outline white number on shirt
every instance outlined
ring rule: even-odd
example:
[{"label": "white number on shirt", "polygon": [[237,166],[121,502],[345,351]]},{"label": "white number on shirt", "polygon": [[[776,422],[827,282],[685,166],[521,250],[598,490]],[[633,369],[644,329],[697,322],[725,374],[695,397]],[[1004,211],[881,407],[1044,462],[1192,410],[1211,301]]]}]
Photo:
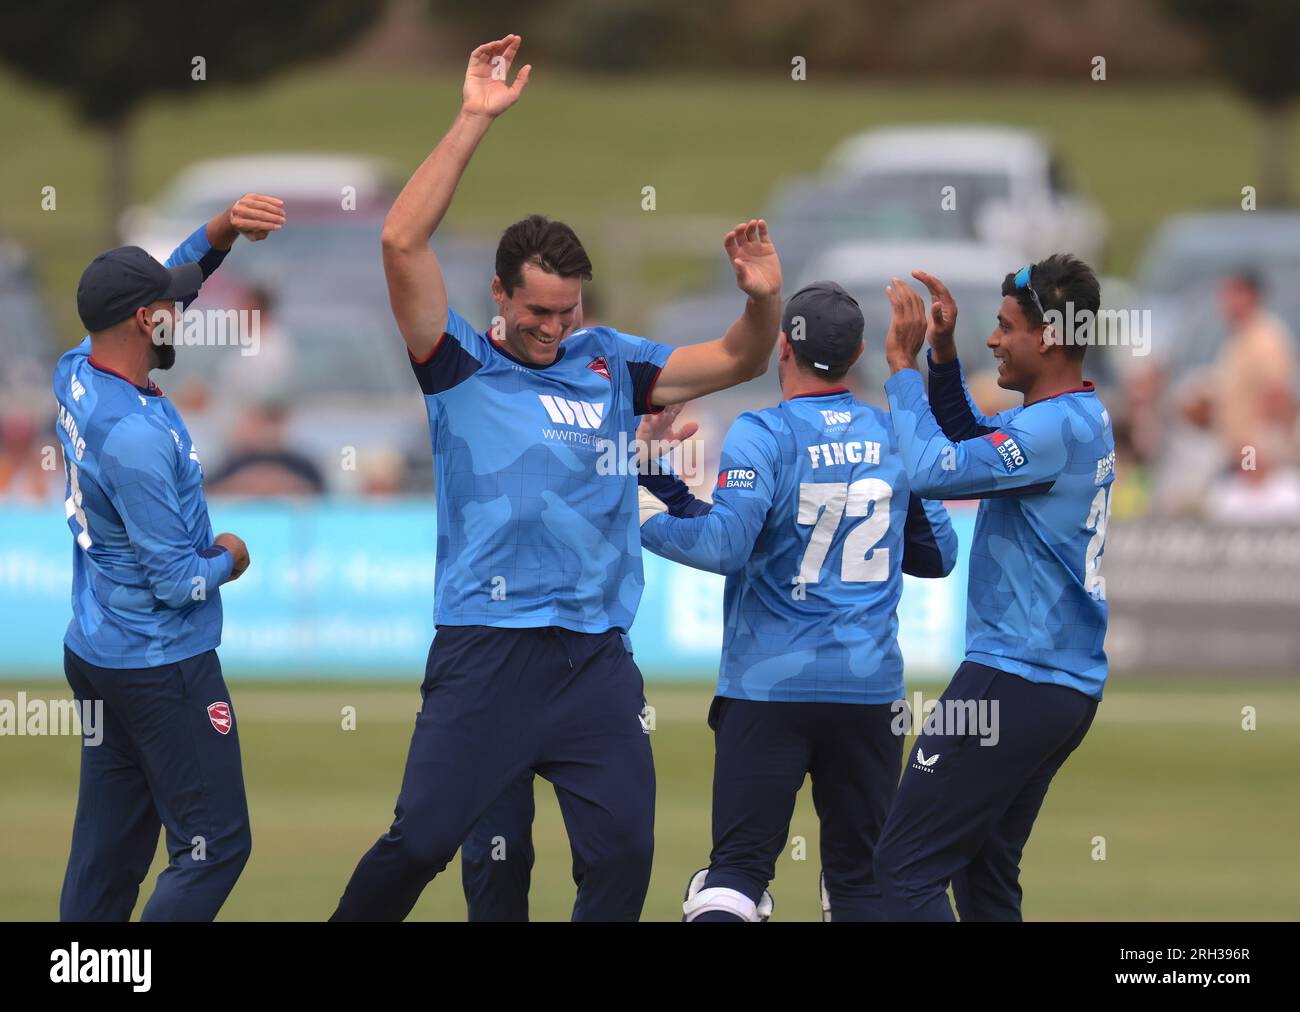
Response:
[{"label": "white number on shirt", "polygon": [[820,582],[821,571],[842,517],[866,517],[846,535],[842,549],[841,578],[843,582],[881,582],[889,577],[889,549],[875,547],[887,532],[890,520],[889,509],[892,487],[879,478],[864,478],[850,483],[801,483],[797,523],[814,527],[800,565],[799,579],[803,584]]},{"label": "white number on shirt", "polygon": [[84,550],[88,550],[93,544],[88,532],[88,521],[82,505],[83,501],[83,495],[79,485],[79,472],[77,466],[70,460],[66,460],[70,493],[65,502],[65,514],[70,519],[75,517],[77,523],[81,528],[76,537],[77,544]]},{"label": "white number on shirt", "polygon": [[1106,601],[1105,581],[1100,572],[1100,557],[1103,551],[1110,510],[1108,491],[1109,485],[1098,490],[1092,502],[1085,525],[1087,529],[1095,532],[1087,545],[1084,576],[1085,590],[1095,601]]}]

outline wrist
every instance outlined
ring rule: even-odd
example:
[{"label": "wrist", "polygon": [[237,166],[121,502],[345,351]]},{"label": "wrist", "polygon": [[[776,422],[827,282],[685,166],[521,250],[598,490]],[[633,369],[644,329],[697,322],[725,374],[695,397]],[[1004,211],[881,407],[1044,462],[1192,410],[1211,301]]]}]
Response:
[{"label": "wrist", "polygon": [[932,338],[929,359],[936,364],[948,364],[956,359],[957,353],[953,336],[950,334],[945,336]]},{"label": "wrist", "polygon": [[481,130],[486,130],[496,117],[492,114],[477,110],[472,110],[465,106],[462,106],[456,119],[468,126]]},{"label": "wrist", "polygon": [[229,251],[240,234],[232,223],[233,203],[218,215],[209,221],[205,230],[205,234],[211,248],[216,250]]},{"label": "wrist", "polygon": [[888,356],[887,360],[892,375],[907,369],[917,370],[917,365],[915,355],[910,358],[904,355],[898,354]]}]

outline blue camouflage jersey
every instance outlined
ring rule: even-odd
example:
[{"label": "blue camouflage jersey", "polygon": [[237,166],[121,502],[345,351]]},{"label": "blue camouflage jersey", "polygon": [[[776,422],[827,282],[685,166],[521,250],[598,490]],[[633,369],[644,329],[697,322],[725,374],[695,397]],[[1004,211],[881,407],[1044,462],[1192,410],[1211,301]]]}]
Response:
[{"label": "blue camouflage jersey", "polygon": [[444,333],[426,361],[410,360],[425,398],[433,450],[438,528],[434,605],[436,625],[477,624],[511,628],[557,626],[588,633],[630,628],[645,584],[640,557],[634,436],[638,415],[650,412],[650,393],[673,348],[601,326],[578,329],[561,342],[557,360],[543,367],[522,363],[452,310]]},{"label": "blue camouflage jersey", "polygon": [[955,562],[957,541],[944,508],[916,496],[896,450],[888,417],[883,411],[856,400],[847,389],[839,389],[789,398],[777,406],[740,415],[725,438],[712,507],[685,508],[661,479],[647,478],[642,482],[666,502],[671,512],[654,515],[641,526],[642,545],[665,558],[724,575],[724,638],[717,695],[746,700],[880,704],[903,698],[903,663],[897,640],[897,610],[904,572],[925,577],[946,576]]},{"label": "blue camouflage jersey", "polygon": [[[233,560],[228,550],[212,547],[213,534],[203,492],[200,459],[179,414],[155,384],[143,388],[93,361],[89,336],[57,361],[53,387],[58,404],[57,430],[67,471],[65,512],[73,540],[72,618],[63,641],[74,654],[95,665],[108,668],[153,667],[189,658],[219,645],[223,621],[218,586],[230,577]],[[198,261],[207,277],[226,254],[212,249],[202,226],[169,256],[165,266]]]},{"label": "blue camouflage jersey", "polygon": [[970,552],[966,658],[1038,682],[1067,686],[1099,700],[1108,674],[1104,644],[1108,612],[1101,568],[1116,461],[1110,419],[1091,384],[987,418],[979,413],[970,397],[957,361],[942,366],[931,363],[929,402],[918,372],[907,368],[885,383],[901,452],[914,486],[926,495],[981,499]]}]

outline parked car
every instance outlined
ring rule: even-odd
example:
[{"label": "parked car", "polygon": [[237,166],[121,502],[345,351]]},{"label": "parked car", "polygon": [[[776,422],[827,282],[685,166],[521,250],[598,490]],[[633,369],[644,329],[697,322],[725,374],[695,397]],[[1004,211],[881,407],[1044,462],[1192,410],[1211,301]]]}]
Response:
[{"label": "parked car", "polygon": [[[307,153],[279,153],[225,157],[197,162],[183,170],[152,205],[128,208],[119,224],[128,244],[138,245],[158,258],[167,256],[179,238],[246,192],[260,192],[284,199],[287,212],[295,222],[337,214],[355,214],[366,219],[383,216],[397,193],[391,171],[383,161],[361,156]],[[351,188],[349,203],[352,209],[344,211],[345,188]]]},{"label": "parked car", "polygon": [[[1021,251],[1021,259],[1034,260],[1061,250],[1072,252],[1099,268],[1105,225],[1099,207],[1071,191],[1062,164],[1040,136],[1030,131],[998,125],[951,125],[893,127],[871,130],[849,138],[833,151],[827,162],[826,178],[870,188],[879,200],[891,192],[910,203],[926,195],[937,209],[944,186],[954,187],[955,211],[940,212],[956,218],[964,238]],[[915,238],[948,238],[921,234]]]}]

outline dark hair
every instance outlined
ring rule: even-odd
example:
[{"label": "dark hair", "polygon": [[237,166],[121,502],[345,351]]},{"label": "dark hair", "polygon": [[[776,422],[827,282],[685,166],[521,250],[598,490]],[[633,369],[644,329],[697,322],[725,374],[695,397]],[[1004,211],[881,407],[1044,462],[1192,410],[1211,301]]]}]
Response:
[{"label": "dark hair", "polygon": [[[1075,315],[1087,310],[1094,319],[1100,307],[1100,285],[1092,268],[1072,254],[1058,253],[1031,265],[1029,285],[1037,295],[1044,314],[1053,310],[1065,317],[1067,303],[1073,303]],[[1017,271],[1006,275],[1001,287],[1001,295],[1014,296],[1028,320],[1042,320],[1039,311],[1028,288],[1018,288],[1015,281]],[[1066,342],[1064,346],[1071,357],[1082,358],[1086,350],[1086,343]]]},{"label": "dark hair", "polygon": [[574,231],[567,224],[550,220],[541,214],[534,214],[511,225],[503,232],[496,252],[495,269],[507,294],[511,294],[523,281],[522,271],[525,264],[531,264],[545,272],[567,278],[578,277],[589,281],[592,276],[592,266],[589,257]]},{"label": "dark hair", "polygon": [[1260,296],[1264,294],[1264,282],[1259,272],[1250,267],[1240,267],[1226,274],[1224,281],[1239,284],[1250,290],[1253,295]]}]

